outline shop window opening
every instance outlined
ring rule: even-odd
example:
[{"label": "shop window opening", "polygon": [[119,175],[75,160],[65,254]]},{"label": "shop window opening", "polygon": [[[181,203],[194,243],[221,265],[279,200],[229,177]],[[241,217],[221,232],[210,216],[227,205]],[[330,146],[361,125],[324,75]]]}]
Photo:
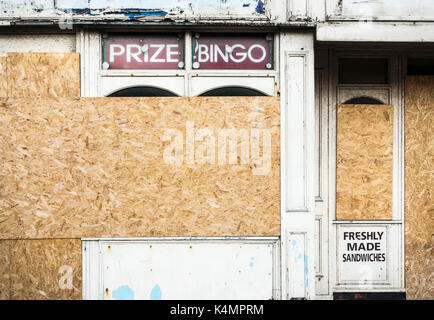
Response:
[{"label": "shop window opening", "polygon": [[252,96],[265,96],[267,95],[263,93],[253,89],[241,87],[221,87],[223,88],[218,88],[207,91],[201,94],[200,96]]},{"label": "shop window opening", "polygon": [[133,87],[120,90],[108,95],[108,97],[176,97],[177,95],[169,91],[162,89],[154,87],[144,86],[140,86],[138,87]]},{"label": "shop window opening", "polygon": [[344,104],[367,104],[380,105],[384,103],[374,98],[362,96],[360,97],[358,97],[352,98],[346,101]]}]

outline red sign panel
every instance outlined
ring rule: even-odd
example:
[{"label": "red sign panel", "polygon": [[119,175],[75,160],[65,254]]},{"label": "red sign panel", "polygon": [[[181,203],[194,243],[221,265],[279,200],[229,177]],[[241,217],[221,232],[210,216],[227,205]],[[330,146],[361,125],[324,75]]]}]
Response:
[{"label": "red sign panel", "polygon": [[131,35],[127,36],[119,35],[111,35],[104,39],[103,50],[104,56],[103,69],[184,69],[184,38],[179,36],[175,35],[155,35],[149,36]]},{"label": "red sign panel", "polygon": [[193,69],[273,69],[273,38],[271,35],[253,36],[224,36],[202,35],[196,34],[193,39]]}]

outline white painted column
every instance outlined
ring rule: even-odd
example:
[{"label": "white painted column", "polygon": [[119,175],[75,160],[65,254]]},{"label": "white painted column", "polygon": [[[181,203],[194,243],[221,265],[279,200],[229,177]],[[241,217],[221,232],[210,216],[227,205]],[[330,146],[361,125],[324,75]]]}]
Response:
[{"label": "white painted column", "polygon": [[101,54],[101,37],[99,32],[92,32],[85,30],[81,30],[77,32],[77,50],[80,54],[81,85],[81,97],[96,97],[100,96],[99,83],[99,75],[102,63]]},{"label": "white painted column", "polygon": [[315,142],[314,85],[314,36],[312,31],[294,31],[280,34],[281,92],[281,193],[282,281],[282,299],[315,299],[314,259],[315,255],[314,241],[315,223],[314,205],[315,187],[315,167],[314,146]]}]

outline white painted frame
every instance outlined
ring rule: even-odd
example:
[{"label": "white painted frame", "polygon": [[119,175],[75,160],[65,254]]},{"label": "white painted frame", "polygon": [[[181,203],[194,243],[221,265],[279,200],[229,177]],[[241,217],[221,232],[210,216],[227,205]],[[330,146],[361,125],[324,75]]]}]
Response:
[{"label": "white painted frame", "polygon": [[[314,161],[315,129],[314,98],[314,36],[312,31],[304,31],[280,33],[280,59],[283,70],[280,74],[281,84],[281,215],[282,299],[315,299],[315,282],[314,269],[315,245],[314,241],[315,223],[314,202],[316,169]],[[296,261],[288,259],[293,255],[291,244],[295,236],[302,236],[305,258]],[[304,270],[307,278],[298,279],[291,270]]]},{"label": "white painted frame", "polygon": [[[328,163],[329,179],[328,183],[329,195],[328,209],[329,213],[330,275],[330,287],[332,292],[352,292],[367,291],[372,292],[405,291],[404,266],[404,101],[403,86],[404,72],[402,66],[402,57],[398,54],[385,50],[360,51],[356,50],[336,50],[331,52],[329,64],[331,68],[330,75],[330,97],[328,130],[329,140],[329,156]],[[368,88],[372,89],[390,87],[390,104],[394,105],[393,170],[393,189],[392,212],[392,221],[354,221],[336,220],[336,125],[338,94],[338,87]],[[337,285],[337,227],[344,224],[367,225],[371,224],[378,225],[386,224],[400,230],[394,232],[391,241],[398,245],[391,249],[399,248],[399,250],[391,250],[393,262],[399,264],[399,273],[393,275],[390,285],[373,287],[365,286]],[[338,58],[347,56],[356,57],[384,57],[389,58],[389,85],[338,85]],[[392,74],[391,70],[399,70]]]},{"label": "white painted frame", "polygon": [[82,238],[82,300],[102,300],[104,295],[102,262],[101,259],[101,246],[113,243],[124,243],[128,242],[139,243],[161,242],[166,243],[180,242],[193,243],[237,243],[244,244],[248,243],[265,244],[271,244],[273,247],[273,285],[273,299],[277,300],[281,300],[281,287],[280,272],[281,268],[280,261],[280,237],[147,237],[143,238]]}]

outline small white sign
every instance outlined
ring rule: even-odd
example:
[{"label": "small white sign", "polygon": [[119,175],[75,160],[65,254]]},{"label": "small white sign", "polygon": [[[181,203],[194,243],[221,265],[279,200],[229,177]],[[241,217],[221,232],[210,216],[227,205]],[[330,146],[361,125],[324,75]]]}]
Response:
[{"label": "small white sign", "polygon": [[342,284],[353,284],[357,283],[367,285],[365,284],[383,282],[387,280],[387,227],[375,226],[342,226],[339,227],[338,236],[338,260],[339,282]]}]

